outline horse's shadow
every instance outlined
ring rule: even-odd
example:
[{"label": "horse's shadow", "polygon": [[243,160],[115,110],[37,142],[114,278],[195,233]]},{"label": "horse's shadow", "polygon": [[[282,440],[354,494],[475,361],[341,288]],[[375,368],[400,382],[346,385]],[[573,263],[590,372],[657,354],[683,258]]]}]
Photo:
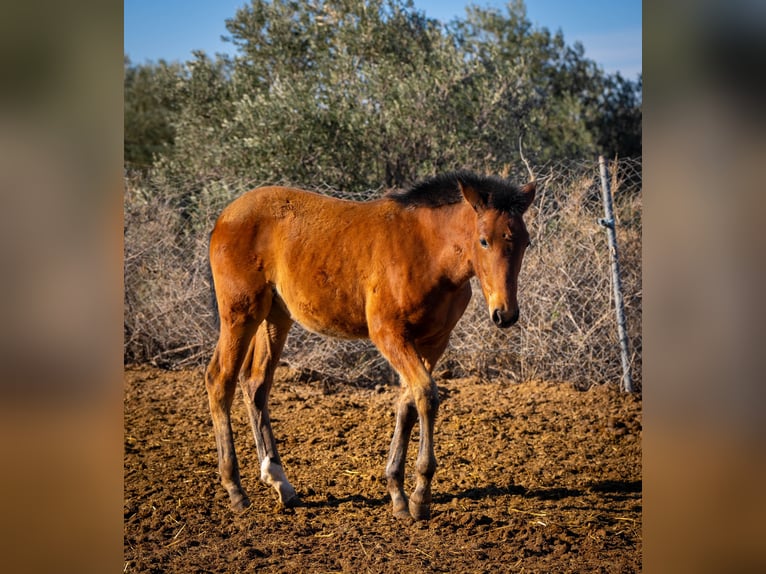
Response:
[{"label": "horse's shadow", "polygon": [[588,483],[579,488],[554,487],[550,488],[527,488],[521,485],[500,486],[492,484],[479,488],[470,488],[457,493],[442,493],[434,496],[434,502],[441,503],[449,502],[454,499],[482,500],[507,495],[520,496],[524,498],[543,500],[560,500],[571,498],[581,497],[589,493],[598,493],[616,499],[634,498],[636,493],[640,493],[642,489],[642,481],[637,479],[632,481],[599,481]]},{"label": "horse's shadow", "polygon": [[371,497],[360,495],[351,495],[339,498],[333,496],[329,496],[323,499],[306,499],[302,498],[298,506],[309,509],[332,508],[338,509],[341,505],[349,503],[356,505],[368,507],[379,507],[388,504],[390,499],[387,494],[379,497]]},{"label": "horse's shadow", "polygon": [[585,498],[594,495],[614,501],[635,500],[640,505],[640,499],[642,488],[642,480],[626,480],[624,481],[594,481],[575,488],[561,487],[542,487],[530,488],[514,484],[506,486],[488,485],[484,487],[467,489],[456,493],[443,492],[433,497],[434,503],[445,504],[455,500],[485,501],[509,495],[528,500],[549,501],[555,501],[561,503],[562,508],[574,509],[579,508],[593,508],[592,499],[586,503]]},{"label": "horse's shadow", "polygon": [[[574,499],[595,493],[614,499],[621,500],[635,498],[642,491],[642,480],[633,480],[631,481],[598,481],[589,483],[580,488],[527,488],[521,485],[513,485],[501,486],[494,484],[489,484],[483,487],[470,488],[459,492],[444,492],[434,495],[433,504],[447,504],[455,500],[464,500],[481,501],[509,495],[529,499],[552,501],[561,501],[567,499]],[[361,506],[370,507],[380,507],[390,504],[389,494],[383,494],[379,497],[371,497],[356,494],[337,498],[331,495],[323,499],[301,499],[300,507],[312,509],[327,508],[337,508],[344,504],[350,503]]]}]

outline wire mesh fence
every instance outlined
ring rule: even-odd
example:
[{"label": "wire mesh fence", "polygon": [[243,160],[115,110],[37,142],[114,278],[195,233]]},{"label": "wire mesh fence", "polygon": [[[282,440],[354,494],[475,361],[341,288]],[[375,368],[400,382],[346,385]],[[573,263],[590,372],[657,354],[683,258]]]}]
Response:
[{"label": "wire mesh fence", "polygon": [[[520,323],[509,330],[498,330],[491,321],[481,291],[474,278],[472,301],[452,334],[449,346],[435,372],[438,377],[482,376],[519,380],[540,379],[571,382],[581,386],[619,382],[622,375],[606,234],[598,222],[603,213],[597,160],[532,166],[539,180],[536,202],[525,217],[532,240],[519,279]],[[133,173],[125,174],[124,219],[124,356],[126,363],[150,362],[167,368],[204,364],[212,353],[217,333],[207,260],[207,241],[218,213],[237,195],[263,182],[236,182],[214,177],[184,182],[170,182]],[[609,162],[630,352],[630,364],[635,387],[641,390],[641,322],[642,300],[641,271],[642,187],[641,158]],[[368,341],[331,339],[311,333],[295,324],[281,358],[294,369],[324,378],[366,384],[393,376],[385,360]],[[352,195],[319,186],[312,188],[329,195],[360,200],[381,196],[383,189]],[[527,179],[526,172],[515,174],[518,182]]]}]

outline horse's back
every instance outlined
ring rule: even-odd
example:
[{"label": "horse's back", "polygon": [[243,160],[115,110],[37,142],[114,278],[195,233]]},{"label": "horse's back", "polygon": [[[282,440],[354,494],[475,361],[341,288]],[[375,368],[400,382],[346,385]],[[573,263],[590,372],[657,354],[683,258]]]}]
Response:
[{"label": "horse's back", "polygon": [[366,293],[373,283],[381,265],[381,252],[390,237],[386,213],[394,205],[390,202],[357,202],[335,199],[315,193],[286,187],[264,187],[243,194],[224,209],[211,236],[210,255],[214,275],[228,274],[243,289],[249,285],[254,292],[265,286],[272,287],[293,318],[311,330],[340,337],[364,337],[368,336],[365,311]]}]

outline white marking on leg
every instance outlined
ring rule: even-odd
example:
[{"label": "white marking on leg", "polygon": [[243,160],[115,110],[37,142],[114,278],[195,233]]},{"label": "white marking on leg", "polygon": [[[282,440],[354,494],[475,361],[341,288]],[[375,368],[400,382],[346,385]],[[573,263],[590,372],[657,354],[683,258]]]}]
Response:
[{"label": "white marking on leg", "polygon": [[267,484],[272,485],[277,482],[288,482],[282,466],[271,462],[270,456],[263,459],[261,466],[261,480]]},{"label": "white marking on leg", "polygon": [[296,492],[287,478],[281,465],[272,462],[268,456],[263,459],[261,466],[261,480],[265,483],[273,487],[278,492],[281,503],[286,503],[296,496]]}]

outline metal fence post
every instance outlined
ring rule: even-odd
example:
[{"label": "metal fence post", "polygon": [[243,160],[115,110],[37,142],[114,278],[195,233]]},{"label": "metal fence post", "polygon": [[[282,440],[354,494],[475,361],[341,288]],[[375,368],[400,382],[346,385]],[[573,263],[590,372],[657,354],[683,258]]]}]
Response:
[{"label": "metal fence post", "polygon": [[602,189],[602,196],[604,208],[604,218],[598,220],[599,224],[606,228],[611,258],[612,281],[613,287],[619,340],[620,344],[623,375],[621,386],[622,392],[634,392],[633,382],[631,377],[628,346],[628,341],[624,309],[615,226],[613,211],[612,196],[609,184],[606,161],[603,156],[599,156],[599,165]]}]

